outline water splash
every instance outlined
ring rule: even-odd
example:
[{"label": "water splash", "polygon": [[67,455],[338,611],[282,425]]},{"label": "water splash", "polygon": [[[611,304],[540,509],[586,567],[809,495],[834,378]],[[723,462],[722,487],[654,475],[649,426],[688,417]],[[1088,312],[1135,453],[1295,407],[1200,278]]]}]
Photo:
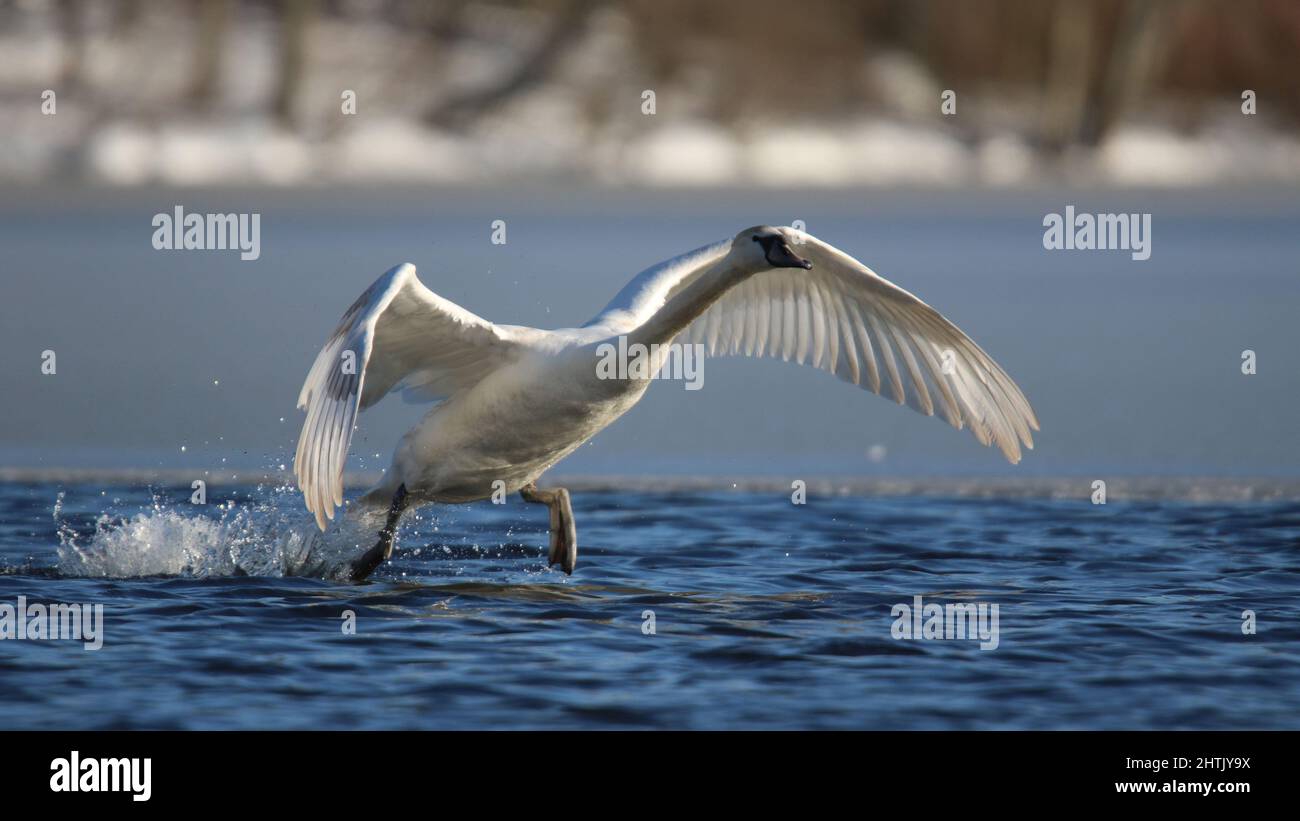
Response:
[{"label": "water splash", "polygon": [[153,576],[182,576],[198,578],[241,576],[304,576],[327,579],[346,579],[352,561],[373,544],[383,520],[379,513],[351,508],[321,533],[311,515],[302,509],[296,494],[278,488],[269,498],[216,505],[214,511],[199,512],[186,505],[169,506],[155,497],[152,506],[129,516],[102,514],[95,520],[93,532],[80,532],[64,520],[59,526],[58,569],[61,575],[79,577],[126,578]]}]

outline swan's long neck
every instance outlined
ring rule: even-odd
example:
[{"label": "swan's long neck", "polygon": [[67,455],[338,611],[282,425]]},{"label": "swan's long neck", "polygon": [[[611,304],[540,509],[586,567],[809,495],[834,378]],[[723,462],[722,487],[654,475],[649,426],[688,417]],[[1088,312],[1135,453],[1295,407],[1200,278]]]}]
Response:
[{"label": "swan's long neck", "polygon": [[757,270],[740,265],[728,254],[701,274],[688,286],[670,298],[652,317],[627,335],[629,345],[639,343],[649,346],[653,344],[666,345],[703,313],[729,289],[755,274]]}]

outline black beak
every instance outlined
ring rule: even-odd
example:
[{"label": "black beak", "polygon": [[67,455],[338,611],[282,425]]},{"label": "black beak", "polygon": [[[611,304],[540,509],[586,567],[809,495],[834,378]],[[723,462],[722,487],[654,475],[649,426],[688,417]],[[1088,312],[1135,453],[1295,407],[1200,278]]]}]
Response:
[{"label": "black beak", "polygon": [[810,269],[814,266],[811,261],[800,257],[793,252],[785,241],[778,236],[771,236],[761,237],[755,236],[754,241],[759,242],[764,251],[767,262],[774,268],[796,268]]}]

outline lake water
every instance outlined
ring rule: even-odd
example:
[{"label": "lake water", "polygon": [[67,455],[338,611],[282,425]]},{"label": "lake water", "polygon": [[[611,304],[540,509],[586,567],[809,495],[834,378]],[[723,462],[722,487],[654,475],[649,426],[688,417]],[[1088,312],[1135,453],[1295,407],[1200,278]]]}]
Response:
[{"label": "lake water", "polygon": [[[780,492],[585,490],[574,494],[581,556],[573,577],[545,568],[545,509],[519,502],[426,508],[404,526],[394,560],[361,585],[293,576],[293,538],[312,531],[297,496],[281,488],[234,487],[215,492],[204,509],[189,504],[188,488],[9,482],[0,486],[0,601],[103,603],[103,647],[91,651],[74,641],[0,641],[1,727],[12,728],[1298,728],[1300,718],[1300,502],[1193,503],[1157,499],[1096,505],[1081,499],[810,496],[802,507]],[[983,650],[978,640],[895,639],[893,608],[923,602],[997,605],[997,647]],[[1243,610],[1256,613],[1257,634],[1242,634]],[[355,635],[342,630],[346,611],[355,613]]]}]

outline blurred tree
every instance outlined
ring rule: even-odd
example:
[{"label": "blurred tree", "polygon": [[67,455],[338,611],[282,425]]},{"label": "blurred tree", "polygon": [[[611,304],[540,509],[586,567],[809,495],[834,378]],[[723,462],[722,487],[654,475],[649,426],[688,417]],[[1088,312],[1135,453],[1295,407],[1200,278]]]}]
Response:
[{"label": "blurred tree", "polygon": [[595,9],[604,4],[605,0],[566,0],[552,14],[546,31],[533,49],[520,57],[514,69],[497,84],[452,97],[435,105],[425,115],[425,122],[444,128],[463,129],[480,117],[549,79],[560,59],[585,34],[587,19]]},{"label": "blurred tree", "polygon": [[296,125],[296,108],[305,69],[308,33],[315,10],[314,0],[281,0],[279,6],[280,26],[278,76],[272,105],[275,118],[283,127],[292,128]]},{"label": "blurred tree", "polygon": [[1096,146],[1128,114],[1132,112],[1146,94],[1152,78],[1167,58],[1168,48],[1175,29],[1173,19],[1179,10],[1164,0],[1137,0],[1123,5],[1120,11],[1118,26],[1102,68],[1100,82],[1095,84],[1089,98],[1088,112],[1075,136],[1083,145]]},{"label": "blurred tree", "polygon": [[215,96],[220,75],[222,50],[229,17],[229,0],[195,0],[198,10],[195,48],[193,54],[192,77],[188,97],[191,102],[202,108],[210,107]]},{"label": "blurred tree", "polygon": [[64,91],[74,90],[81,82],[85,48],[85,5],[77,0],[57,0],[56,13],[62,41],[62,55],[58,83]]},{"label": "blurred tree", "polygon": [[1047,74],[1044,86],[1040,137],[1044,146],[1058,152],[1073,143],[1082,130],[1087,113],[1096,47],[1098,10],[1094,3],[1077,0],[1055,0],[1050,21]]}]

